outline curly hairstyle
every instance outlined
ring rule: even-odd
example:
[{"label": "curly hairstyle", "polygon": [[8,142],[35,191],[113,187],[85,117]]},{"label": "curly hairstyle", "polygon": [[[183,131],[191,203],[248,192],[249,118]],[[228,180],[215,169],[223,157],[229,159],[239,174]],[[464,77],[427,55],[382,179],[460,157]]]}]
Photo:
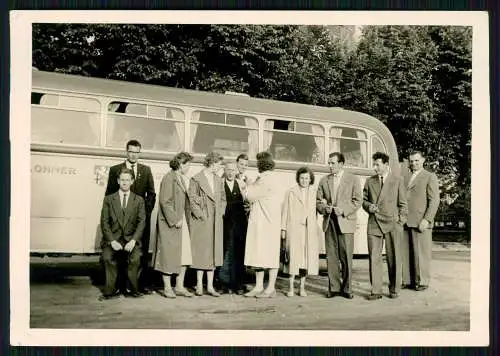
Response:
[{"label": "curly hairstyle", "polygon": [[372,158],[375,162],[377,159],[381,159],[382,163],[387,164],[389,161],[389,156],[386,154],[382,152],[375,152],[377,153],[373,154]]},{"label": "curly hairstyle", "polygon": [[216,152],[209,152],[205,157],[204,162],[205,163],[203,163],[205,167],[209,167],[213,164],[222,161],[224,159],[222,155]]},{"label": "curly hairstyle", "polygon": [[333,152],[329,154],[329,158],[336,157],[337,157],[337,162],[340,163],[344,164],[345,162],[345,156],[340,152]]},{"label": "curly hairstyle", "polygon": [[261,152],[256,155],[257,162],[257,166],[259,173],[265,172],[266,171],[273,170],[275,166],[275,163],[272,156],[269,152],[265,151]]},{"label": "curly hairstyle", "polygon": [[181,164],[185,164],[185,163],[193,160],[193,156],[187,152],[184,152],[184,151],[177,154],[174,157],[169,163],[170,168],[175,171],[179,169]]},{"label": "curly hairstyle", "polygon": [[313,185],[315,180],[315,177],[313,172],[309,167],[303,166],[304,167],[300,167],[296,172],[296,181],[299,185],[299,176],[305,173],[309,173],[310,179],[310,185]]}]

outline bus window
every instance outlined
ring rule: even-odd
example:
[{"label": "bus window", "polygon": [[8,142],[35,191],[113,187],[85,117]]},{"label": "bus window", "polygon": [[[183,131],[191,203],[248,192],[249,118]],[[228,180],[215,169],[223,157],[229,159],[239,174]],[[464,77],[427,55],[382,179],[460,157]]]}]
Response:
[{"label": "bus window", "polygon": [[123,148],[128,140],[137,139],[142,145],[143,149],[148,150],[175,152],[181,151],[184,147],[184,122],[185,118],[182,110],[175,108],[123,102],[115,102],[108,104],[107,139],[106,146],[111,147]]},{"label": "bus window", "polygon": [[94,146],[99,144],[100,136],[100,102],[94,99],[36,92],[32,92],[31,99],[31,120],[32,126],[31,130],[32,142],[39,143],[51,143],[70,144]]},{"label": "bus window", "polygon": [[367,156],[367,134],[363,131],[358,129],[343,127],[332,127],[330,130],[330,151],[333,152],[337,151],[344,154],[346,166],[357,167],[367,167],[368,163]]},{"label": "bus window", "polygon": [[321,125],[294,121],[278,120],[266,120],[265,124],[264,139],[264,148],[268,150],[276,160],[287,161],[296,161],[322,164],[325,162],[324,135],[324,129]]},{"label": "bus window", "polygon": [[387,153],[387,151],[383,143],[378,136],[372,136],[372,153],[378,152],[382,152]]},{"label": "bus window", "polygon": [[201,111],[195,111],[192,116],[191,131],[191,148],[192,152],[202,154],[213,151],[220,153],[225,157],[236,157],[242,153],[246,153],[250,156],[256,156],[258,149],[258,122],[254,117],[215,112]]}]

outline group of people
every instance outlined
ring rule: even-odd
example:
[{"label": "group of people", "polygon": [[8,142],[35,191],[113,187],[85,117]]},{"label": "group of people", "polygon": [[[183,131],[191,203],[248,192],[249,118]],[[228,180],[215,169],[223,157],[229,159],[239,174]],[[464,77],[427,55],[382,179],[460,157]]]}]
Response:
[{"label": "group of people", "polygon": [[[313,188],[315,177],[310,167],[301,167],[296,172],[296,184],[287,191],[283,200],[280,177],[274,171],[275,163],[270,152],[261,152],[256,155],[258,174],[256,180],[247,177],[248,155],[242,154],[233,162],[226,162],[218,152],[210,152],[205,156],[203,169],[191,178],[187,176],[194,156],[186,152],[179,152],[169,163],[171,169],[162,179],[159,192],[156,237],[152,242],[153,250],[152,268],[148,272],[149,225],[156,198],[151,169],[137,162],[141,147],[137,140],[127,142],[127,159],[124,163],[111,167],[101,215],[102,255],[106,273],[106,282],[101,299],[114,298],[124,291],[128,296],[137,297],[151,293],[153,270],[162,275],[163,289],[159,294],[166,298],[201,296],[205,293],[217,298],[223,293],[234,293],[248,297],[271,298],[276,295],[275,285],[281,261],[285,273],[290,275],[288,297],[295,296],[295,276],[300,278],[298,296],[306,296],[305,279],[307,275],[317,275],[319,268],[319,244],[317,230],[317,213],[323,216],[329,285],[327,298],[341,296],[352,300],[352,264],[357,212],[361,207],[369,214],[367,227],[371,292],[367,299],[372,300],[381,299],[383,270],[382,247],[385,239],[389,279],[389,298],[397,298],[400,288],[426,289],[429,284],[433,220],[439,204],[437,176],[423,169],[424,155],[417,150],[409,155],[412,174],[405,178],[390,173],[389,158],[385,153],[377,152],[372,156],[375,175],[367,179],[362,191],[358,177],[344,170],[345,157],[341,152],[330,153],[328,163],[331,174],[322,178],[317,189]],[[184,286],[187,268],[196,269],[196,286],[193,293]],[[245,268],[252,268],[255,272],[255,285],[249,291],[244,284]],[[117,278],[120,270],[127,271],[126,278]],[[268,283],[263,285],[266,270],[268,274]],[[220,281],[222,288],[216,288],[215,279]],[[222,177],[217,173],[224,168]],[[206,289],[203,281],[206,274]]]}]

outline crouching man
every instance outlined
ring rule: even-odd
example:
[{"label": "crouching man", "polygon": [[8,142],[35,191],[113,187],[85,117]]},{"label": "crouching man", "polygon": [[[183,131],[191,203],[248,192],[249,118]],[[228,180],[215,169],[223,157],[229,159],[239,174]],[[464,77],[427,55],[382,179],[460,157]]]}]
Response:
[{"label": "crouching man", "polygon": [[127,296],[136,297],[142,296],[138,291],[138,277],[141,254],[141,238],[145,225],[146,216],[144,199],[129,190],[133,182],[133,171],[127,168],[122,168],[118,177],[119,190],[115,193],[108,195],[104,198],[101,214],[101,228],[103,236],[101,244],[106,279],[105,286],[101,299],[109,299],[118,296],[118,292],[116,288],[117,272],[123,269],[127,271],[127,276],[130,291]]}]

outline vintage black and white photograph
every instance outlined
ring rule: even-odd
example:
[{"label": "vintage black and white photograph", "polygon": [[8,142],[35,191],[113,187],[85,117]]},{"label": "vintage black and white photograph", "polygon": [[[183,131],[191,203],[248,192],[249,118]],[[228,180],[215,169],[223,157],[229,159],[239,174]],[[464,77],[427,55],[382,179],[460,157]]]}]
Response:
[{"label": "vintage black and white photograph", "polygon": [[[156,335],[152,345],[168,345],[197,344],[218,343],[248,345],[435,345],[488,344],[489,207],[476,203],[489,200],[488,18],[486,13],[388,13],[383,17],[322,13],[321,17],[291,12],[274,22],[259,14],[184,12],[106,13],[73,11],[53,13],[17,12],[11,19],[13,54],[11,135],[13,154],[13,207],[19,228],[12,230],[11,281],[12,321],[20,330],[14,333],[17,344],[76,341],[80,345],[109,343],[105,332],[120,334],[111,344],[144,345]],[[28,195],[17,198],[14,192],[23,185]],[[311,331],[321,331],[325,338],[318,342]]]}]

